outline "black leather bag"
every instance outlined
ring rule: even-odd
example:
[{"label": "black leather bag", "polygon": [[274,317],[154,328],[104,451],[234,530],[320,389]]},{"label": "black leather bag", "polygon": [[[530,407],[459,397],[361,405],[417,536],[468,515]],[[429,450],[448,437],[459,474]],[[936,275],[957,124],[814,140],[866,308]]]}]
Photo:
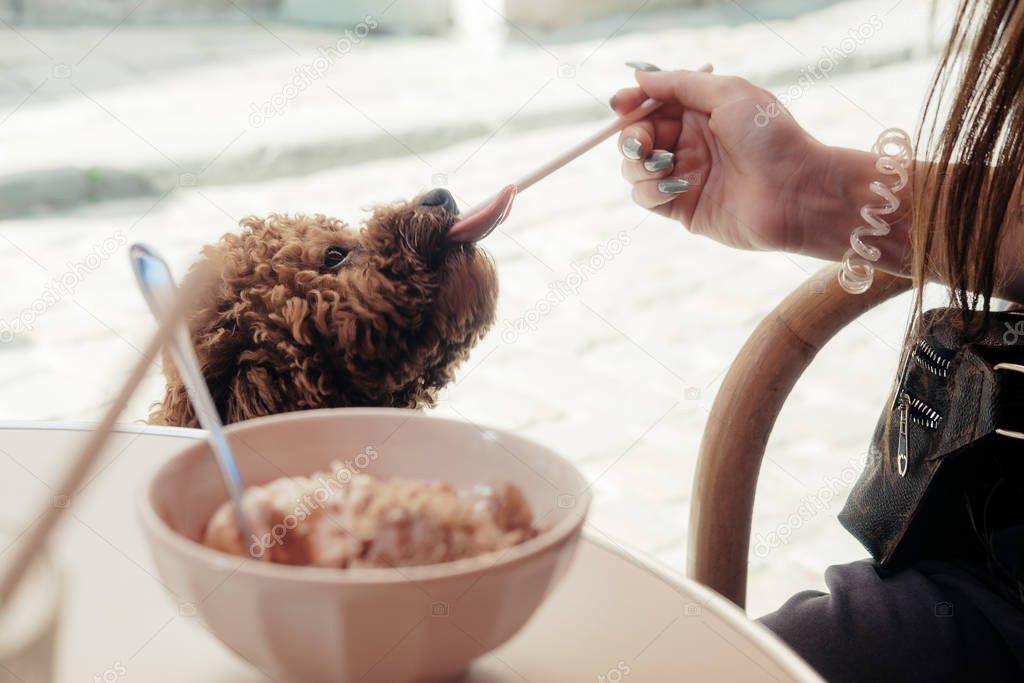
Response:
[{"label": "black leather bag", "polygon": [[838,519],[863,544],[882,567],[897,568],[920,559],[984,559],[1000,578],[1019,579],[1024,571],[1024,539],[1024,394],[1024,314],[1016,312],[992,312],[983,330],[967,339],[959,331],[959,314],[946,308],[925,312],[921,336],[905,352],[894,398],[879,420],[865,466]]}]

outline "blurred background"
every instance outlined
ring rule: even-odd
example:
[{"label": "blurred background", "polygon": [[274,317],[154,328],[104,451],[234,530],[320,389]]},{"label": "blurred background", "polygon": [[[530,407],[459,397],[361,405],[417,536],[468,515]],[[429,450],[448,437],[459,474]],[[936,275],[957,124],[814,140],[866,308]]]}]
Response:
[{"label": "blurred background", "polygon": [[[625,60],[644,60],[671,69],[712,62],[719,73],[738,74],[773,90],[810,132],[828,144],[866,148],[889,125],[913,129],[948,24],[946,4],[905,0],[601,0],[585,3],[561,0],[0,0],[0,353],[0,418],[10,421],[88,421],[97,419],[154,327],[127,266],[127,246],[147,241],[166,254],[180,275],[208,241],[212,242],[250,213],[321,212],[359,224],[369,207],[444,185],[466,206],[480,200],[609,120],[608,97],[633,80]],[[502,286],[498,323],[445,392],[437,413],[515,430],[563,452],[582,467],[597,494],[590,531],[623,548],[682,572],[690,490],[700,434],[723,373],[754,326],[780,299],[823,265],[807,258],[729,251],[633,206],[611,141],[521,196],[509,220],[484,243],[497,260]],[[909,302],[904,296],[855,323],[828,347],[794,391],[771,440],[759,490],[751,550],[750,613],[759,616],[802,588],[820,587],[825,566],[867,555],[834,521],[862,461],[895,366]],[[0,449],[0,490],[37,487],[30,462],[14,462]],[[162,390],[156,367],[122,420],[141,421]]]}]

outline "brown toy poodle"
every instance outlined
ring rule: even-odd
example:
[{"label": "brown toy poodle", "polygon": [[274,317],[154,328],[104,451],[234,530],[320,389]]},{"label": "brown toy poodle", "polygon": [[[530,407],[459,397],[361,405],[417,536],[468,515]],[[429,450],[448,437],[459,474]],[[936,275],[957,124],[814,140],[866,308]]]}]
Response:
[{"label": "brown toy poodle", "polygon": [[[446,190],[433,190],[411,201],[376,209],[361,230],[355,232],[343,222],[320,215],[250,217],[241,221],[242,233],[225,235],[218,243],[204,247],[202,259],[192,267],[188,277],[217,268],[214,287],[202,296],[189,320],[192,339],[210,390],[225,423],[281,412],[328,407],[361,406],[417,407],[434,405],[438,393],[494,321],[498,279],[491,258],[471,242],[450,240],[449,230],[458,217],[457,205]],[[170,358],[165,356],[166,393],[150,414],[149,423],[182,426],[198,426],[183,384]]]}]

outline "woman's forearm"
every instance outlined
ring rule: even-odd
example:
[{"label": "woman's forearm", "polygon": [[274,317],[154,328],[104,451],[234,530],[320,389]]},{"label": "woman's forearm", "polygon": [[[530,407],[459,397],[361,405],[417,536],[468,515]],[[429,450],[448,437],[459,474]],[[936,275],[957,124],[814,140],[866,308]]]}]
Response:
[{"label": "woman's forearm", "polygon": [[[849,247],[852,228],[865,224],[859,214],[861,207],[867,204],[876,204],[883,200],[867,188],[874,179],[890,184],[893,177],[880,173],[875,166],[877,155],[857,150],[823,146],[800,182],[805,189],[794,203],[796,209],[792,218],[800,228],[793,232],[803,238],[789,250],[797,253],[835,261],[841,260]],[[997,277],[995,296],[1024,303],[1024,223],[1021,219],[1020,201],[1017,197],[1007,211],[996,263]],[[900,275],[910,275],[912,247],[911,243],[912,193],[916,181],[912,176],[910,184],[897,195],[901,202],[900,210],[887,218],[891,228],[890,235],[870,239],[870,243],[880,249],[881,257],[877,264],[880,269]],[[929,275],[944,273],[945,246],[942,240],[942,231],[936,231],[932,240]],[[929,191],[923,187],[922,163],[918,161],[916,191]]]},{"label": "woman's forearm", "polygon": [[[882,202],[881,198],[867,189],[872,181],[879,180],[889,185],[893,177],[884,175],[875,168],[877,155],[857,150],[822,145],[814,157],[816,161],[808,165],[794,207],[793,221],[801,227],[795,233],[801,237],[800,244],[793,244],[793,252],[838,262],[850,247],[850,233],[856,227],[864,224],[859,212],[862,206]],[[897,194],[901,202],[900,210],[886,218],[892,229],[888,236],[873,239],[871,243],[880,248],[882,256],[876,265],[884,271],[907,275],[910,267],[910,241],[911,189],[909,186]]]}]

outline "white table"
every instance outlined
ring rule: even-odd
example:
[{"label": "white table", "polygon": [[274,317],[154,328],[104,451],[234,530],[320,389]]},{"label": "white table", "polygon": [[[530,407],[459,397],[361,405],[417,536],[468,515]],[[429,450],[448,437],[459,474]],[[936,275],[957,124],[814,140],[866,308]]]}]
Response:
[{"label": "white table", "polygon": [[[820,681],[811,670],[768,631],[750,621],[734,605],[700,585],[645,564],[589,533],[567,577],[523,630],[500,649],[476,661],[465,682],[557,683],[562,681],[653,682],[682,681]],[[139,426],[118,427],[91,481],[72,502],[53,549],[66,586],[57,653],[56,681],[114,681],[247,683],[269,679],[231,653],[206,631],[189,606],[174,604],[157,577],[134,514],[142,482],[160,463],[201,435],[201,431]],[[49,500],[59,467],[70,455],[89,425],[0,424],[0,518],[10,526],[24,525],[41,500]]]}]

